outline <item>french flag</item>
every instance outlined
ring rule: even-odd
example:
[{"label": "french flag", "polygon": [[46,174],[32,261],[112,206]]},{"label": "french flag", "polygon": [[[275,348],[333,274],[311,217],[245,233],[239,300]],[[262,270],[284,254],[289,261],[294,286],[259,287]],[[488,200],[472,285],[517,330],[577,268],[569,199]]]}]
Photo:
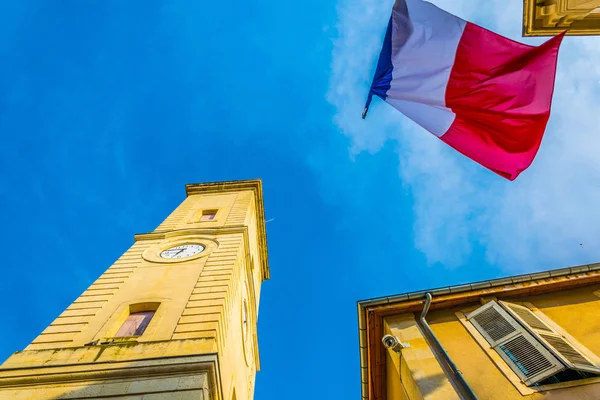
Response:
[{"label": "french flag", "polygon": [[509,180],[513,180],[532,163],[540,145],[550,113],[559,47],[565,33],[554,37],[538,47],[518,43],[454,16],[423,0],[397,0],[393,8],[373,81],[363,115],[365,117],[373,95],[377,95],[395,108],[459,152]]}]

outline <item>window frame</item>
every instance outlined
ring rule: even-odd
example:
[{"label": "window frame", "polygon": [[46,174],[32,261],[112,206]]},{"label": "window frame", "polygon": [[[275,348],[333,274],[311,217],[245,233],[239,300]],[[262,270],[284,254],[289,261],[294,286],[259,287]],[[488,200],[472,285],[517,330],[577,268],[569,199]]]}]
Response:
[{"label": "window frame", "polygon": [[[509,367],[520,379],[524,383],[528,386],[539,382],[565,369],[558,359],[539,342],[537,338],[520,325],[518,320],[512,316],[497,303],[494,301],[490,301],[467,315],[466,318],[485,339],[489,345],[504,361]],[[503,347],[517,340],[524,340],[531,345],[531,350],[536,351],[541,359],[545,359],[548,364],[547,367],[529,375],[525,371],[526,369],[517,358],[511,358],[507,349],[503,351]],[[506,322],[505,327],[510,326],[513,331],[506,331],[499,339],[493,339],[479,322],[477,317],[494,310],[498,316]]]},{"label": "window frame", "polygon": [[[471,336],[496,367],[513,386],[524,396],[546,391],[587,385],[600,383],[600,377],[594,377],[571,381],[535,386],[527,386],[497,352],[490,345],[484,337],[467,318],[467,315],[480,308],[483,305],[472,305],[454,313],[460,323]],[[530,302],[520,302],[520,304],[526,306],[535,314],[547,324],[570,341],[570,343],[576,347],[598,365],[600,365],[600,357],[596,355],[580,343]]]},{"label": "window frame", "polygon": [[[202,208],[204,209],[197,210],[194,214],[193,218],[188,223],[205,223],[216,222],[220,217],[220,208]],[[214,217],[211,219],[204,219],[202,218],[207,215],[211,215]]]},{"label": "window frame", "polygon": [[[558,324],[548,324],[546,320],[541,318],[539,314],[544,314],[540,311],[534,312],[529,306],[516,303],[503,301],[499,301],[499,304],[510,314],[516,319],[519,318],[522,325],[540,342],[545,346],[550,349],[554,356],[570,369],[580,370],[586,372],[600,374],[600,367],[596,356],[591,358],[587,355],[590,351],[572,337],[566,337],[553,326]],[[547,339],[551,338],[562,341],[578,353],[586,361],[594,366],[589,366],[575,363]],[[518,315],[516,310],[521,310],[529,314],[545,326],[537,329],[523,318],[522,316]]]},{"label": "window frame", "polygon": [[[155,340],[163,340],[171,337],[171,333],[167,335],[163,332],[159,330],[159,322],[170,309],[170,299],[162,298],[147,298],[145,299],[136,299],[136,301],[125,301],[110,311],[111,316],[94,335],[93,337],[81,339],[86,343],[97,340],[102,344],[110,343],[115,344],[129,342],[143,342]],[[138,336],[115,336],[130,314],[142,311],[154,311],[154,315],[149,322],[142,335]]]},{"label": "window frame", "polygon": [[[142,311],[130,311],[125,320],[124,320],[114,336],[115,339],[132,338],[136,338],[142,336],[146,331],[151,322],[156,315],[156,310],[144,310]],[[132,335],[118,335],[121,331],[129,321],[131,317],[141,314],[143,315],[137,326],[135,325],[135,329]],[[137,334],[136,333],[141,329],[141,333]]]}]

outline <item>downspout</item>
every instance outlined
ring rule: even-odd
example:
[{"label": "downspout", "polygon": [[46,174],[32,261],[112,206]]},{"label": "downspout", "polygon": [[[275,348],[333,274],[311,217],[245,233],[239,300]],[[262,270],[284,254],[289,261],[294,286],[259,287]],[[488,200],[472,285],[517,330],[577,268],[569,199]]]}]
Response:
[{"label": "downspout", "polygon": [[426,321],[426,317],[432,301],[432,297],[431,293],[426,293],[426,301],[420,317],[420,321],[421,325],[435,344],[444,360],[460,383],[465,393],[470,400],[479,400],[463,376],[462,372],[458,369]]}]

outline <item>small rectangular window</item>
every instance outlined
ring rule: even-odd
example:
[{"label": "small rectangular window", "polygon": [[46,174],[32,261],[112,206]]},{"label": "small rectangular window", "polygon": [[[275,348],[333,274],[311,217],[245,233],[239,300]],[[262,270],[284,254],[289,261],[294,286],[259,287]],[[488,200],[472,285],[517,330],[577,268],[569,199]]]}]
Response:
[{"label": "small rectangular window", "polygon": [[120,337],[141,336],[144,332],[149,324],[155,313],[155,311],[143,311],[131,313],[126,320],[120,328],[115,336],[116,337]]},{"label": "small rectangular window", "polygon": [[214,220],[216,216],[217,210],[203,210],[200,219],[200,221],[210,221]]}]

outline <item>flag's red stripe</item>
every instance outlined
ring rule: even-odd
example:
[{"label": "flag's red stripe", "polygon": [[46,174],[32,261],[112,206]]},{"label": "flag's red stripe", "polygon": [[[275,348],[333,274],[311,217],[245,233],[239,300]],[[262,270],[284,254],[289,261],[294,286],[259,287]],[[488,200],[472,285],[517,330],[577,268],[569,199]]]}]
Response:
[{"label": "flag's red stripe", "polygon": [[550,113],[558,52],[563,34],[551,39],[539,47],[532,47],[511,40],[468,22],[458,47],[455,61],[446,91],[446,105],[456,113],[456,120],[441,139],[459,152],[508,179],[513,180],[532,163],[540,145]]}]

